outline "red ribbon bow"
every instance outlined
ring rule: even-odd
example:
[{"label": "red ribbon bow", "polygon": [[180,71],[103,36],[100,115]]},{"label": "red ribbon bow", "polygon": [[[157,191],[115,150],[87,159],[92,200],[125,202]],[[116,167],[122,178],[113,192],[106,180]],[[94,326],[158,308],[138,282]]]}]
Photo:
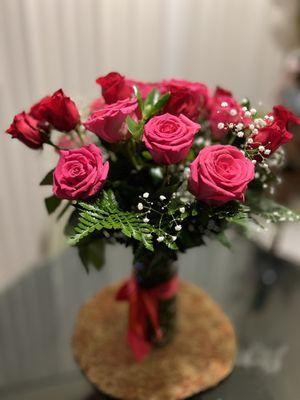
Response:
[{"label": "red ribbon bow", "polygon": [[124,300],[129,300],[129,323],[127,337],[128,342],[134,354],[137,361],[141,361],[149,352],[152,346],[152,345],[148,338],[148,321],[150,321],[157,339],[160,340],[162,337],[162,332],[159,324],[158,311],[159,300],[165,300],[169,299],[175,295],[178,289],[178,277],[176,276],[168,281],[153,288],[149,289],[139,286],[135,277],[131,278],[122,285],[116,295],[116,299],[121,301]]}]

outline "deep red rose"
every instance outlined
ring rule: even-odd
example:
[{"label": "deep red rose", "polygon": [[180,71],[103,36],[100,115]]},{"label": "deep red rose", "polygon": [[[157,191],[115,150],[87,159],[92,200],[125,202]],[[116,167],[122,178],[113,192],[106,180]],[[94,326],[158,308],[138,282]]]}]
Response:
[{"label": "deep red rose", "polygon": [[242,154],[240,150],[233,146],[229,145],[214,145],[203,148],[199,153],[197,157],[190,165],[191,174],[189,180],[189,190],[200,200],[210,205],[219,206],[231,200],[235,200],[244,201],[244,195],[249,182],[254,178],[254,166],[251,161]]},{"label": "deep red rose", "polygon": [[45,122],[45,115],[44,108],[45,104],[47,104],[51,97],[49,96],[45,96],[38,102],[32,106],[29,112],[30,115],[36,119],[40,121]]},{"label": "deep red rose", "polygon": [[265,149],[262,152],[264,157],[268,157],[282,145],[288,142],[293,139],[293,134],[289,130],[290,125],[300,125],[300,118],[299,118],[291,112],[281,105],[273,106],[273,112],[269,114],[265,122],[265,126],[259,129],[257,134],[252,135],[253,143],[249,146],[252,148],[257,148],[262,145]]},{"label": "deep red rose", "polygon": [[300,125],[300,118],[298,117],[293,113],[282,105],[277,105],[273,107],[273,114],[274,118],[278,119],[282,121],[286,124],[286,128],[288,129],[290,123],[291,124]]},{"label": "deep red rose", "polygon": [[53,176],[54,181],[53,186],[53,193],[59,198],[71,200],[82,199],[86,199],[96,194],[102,187],[106,180],[109,168],[109,163],[107,162],[103,163],[102,154],[100,148],[93,144],[91,144],[78,149],[62,150],[60,152],[60,159],[54,171]]},{"label": "deep red rose", "polygon": [[193,143],[195,134],[200,130],[200,125],[192,121],[183,115],[175,116],[167,113],[162,115],[153,117],[146,123],[142,140],[156,162],[160,164],[175,164],[185,159]]},{"label": "deep red rose", "polygon": [[197,121],[199,119],[200,115],[204,113],[207,104],[208,98],[208,90],[207,86],[202,83],[195,82],[191,82],[183,80],[172,79],[170,80],[166,80],[161,83],[159,88],[162,93],[169,92],[171,93],[170,99],[165,107],[164,112],[168,113],[179,116],[178,115],[182,114],[194,121]]},{"label": "deep red rose", "polygon": [[80,122],[80,118],[79,113],[75,104],[70,98],[65,95],[62,89],[55,92],[52,96],[45,97],[41,102],[34,106],[35,107],[34,112],[35,114],[40,116],[40,119],[46,121],[56,129],[60,131],[71,131]]},{"label": "deep red rose", "polygon": [[13,121],[9,128],[5,131],[13,137],[11,138],[16,138],[32,149],[36,149],[41,148],[45,140],[45,138],[39,128],[39,121],[30,115],[25,113],[26,112],[21,112],[15,116]]},{"label": "deep red rose", "polygon": [[125,77],[117,72],[111,72],[104,76],[97,78],[96,82],[101,86],[102,90],[102,95],[104,98],[106,103],[110,104],[115,102],[132,96],[132,88],[128,84],[125,79]]},{"label": "deep red rose", "polygon": [[110,104],[126,98],[130,97],[134,94],[133,90],[133,86],[136,86],[140,92],[144,100],[153,88],[157,87],[157,84],[134,80],[125,78],[126,77],[116,72],[111,72],[105,76],[100,77],[95,81],[102,87],[102,94],[104,99],[106,103]]},{"label": "deep red rose", "polygon": [[215,139],[221,140],[228,132],[229,128],[229,124],[235,124],[242,123],[247,127],[251,121],[249,117],[245,117],[245,113],[244,113],[240,104],[236,101],[232,95],[232,93],[220,87],[217,87],[214,96],[210,99],[209,104],[209,111],[210,109],[209,119],[212,135]]}]

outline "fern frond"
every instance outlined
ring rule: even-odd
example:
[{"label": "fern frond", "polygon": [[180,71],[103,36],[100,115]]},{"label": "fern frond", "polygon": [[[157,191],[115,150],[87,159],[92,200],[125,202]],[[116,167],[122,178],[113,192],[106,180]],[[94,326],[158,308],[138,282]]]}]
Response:
[{"label": "fern frond", "polygon": [[154,231],[152,226],[142,221],[140,214],[131,212],[123,211],[120,209],[112,191],[102,191],[101,197],[92,204],[84,202],[78,202],[77,207],[79,214],[78,222],[74,230],[74,234],[68,238],[68,243],[73,246],[76,245],[85,238],[96,231],[100,231],[104,229],[109,230],[119,230],[126,236],[142,242],[145,247],[153,252],[152,234]]}]

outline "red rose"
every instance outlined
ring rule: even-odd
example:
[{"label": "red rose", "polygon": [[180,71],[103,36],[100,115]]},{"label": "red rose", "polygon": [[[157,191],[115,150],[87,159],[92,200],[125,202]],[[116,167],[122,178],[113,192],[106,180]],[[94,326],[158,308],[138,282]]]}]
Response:
[{"label": "red rose", "polygon": [[136,86],[139,90],[144,100],[153,88],[157,87],[157,84],[128,79],[124,76],[116,72],[111,72],[105,76],[100,77],[95,81],[102,87],[102,94],[104,99],[106,103],[110,104],[129,97],[133,96],[133,86]]},{"label": "red rose", "polygon": [[68,97],[64,93],[61,88],[55,92],[52,96],[46,97],[39,103],[35,105],[33,111],[35,114],[40,116],[40,118],[48,122],[56,129],[60,131],[71,131],[80,121],[80,117],[76,106],[74,102]]},{"label": "red rose", "polygon": [[53,187],[53,192],[57,197],[70,200],[85,199],[94,195],[102,188],[106,180],[109,168],[109,163],[107,162],[103,163],[102,154],[100,148],[93,144],[82,147],[78,149],[62,150],[60,152],[60,158],[53,175],[54,180]]},{"label": "red rose", "polygon": [[30,115],[36,119],[40,121],[45,122],[44,108],[45,104],[47,104],[51,97],[50,96],[46,96],[43,98],[37,103],[32,106],[29,112]]},{"label": "red rose", "polygon": [[160,164],[176,164],[183,160],[187,155],[194,140],[194,136],[200,129],[200,125],[192,121],[182,114],[178,117],[167,113],[159,116],[154,117],[147,122],[144,129],[143,141],[155,161]]},{"label": "red rose", "polygon": [[12,135],[12,138],[16,138],[32,149],[36,149],[41,148],[45,140],[45,138],[39,128],[39,121],[24,112],[17,114],[14,118],[13,122],[10,126],[6,131],[7,133]]},{"label": "red rose", "polygon": [[125,79],[125,77],[120,74],[116,72],[111,72],[105,76],[100,77],[95,81],[102,87],[102,94],[104,98],[106,103],[110,104],[111,103],[115,103],[116,101],[131,97],[132,93],[132,88],[128,84]]},{"label": "red rose", "polygon": [[209,119],[212,135],[215,139],[221,140],[227,133],[229,124],[233,123],[234,124],[242,123],[246,126],[252,121],[244,115],[242,108],[239,103],[235,100],[230,92],[222,88],[218,87],[212,99],[210,99],[209,106],[210,112]]},{"label": "red rose", "polygon": [[278,105],[273,107],[273,114],[275,118],[280,120],[284,122],[286,124],[286,128],[288,129],[288,125],[291,124],[300,125],[300,118],[286,108],[282,105]]},{"label": "red rose", "polygon": [[258,134],[252,135],[253,143],[249,146],[252,148],[257,148],[260,146],[264,147],[263,153],[264,157],[267,157],[275,151],[282,145],[288,142],[293,139],[293,134],[289,130],[289,125],[294,124],[300,125],[300,119],[291,112],[283,106],[279,105],[272,108],[274,112],[269,114],[265,122],[266,125],[258,130]]},{"label": "red rose", "polygon": [[200,151],[196,159],[192,162],[190,167],[191,173],[189,180],[189,190],[200,200],[210,205],[219,206],[231,200],[237,200],[244,201],[244,195],[248,184],[254,177],[254,166],[251,161],[244,156],[240,150],[233,146],[227,145],[214,145],[206,147]]},{"label": "red rose", "polygon": [[207,86],[201,83],[195,82],[191,82],[183,80],[172,79],[168,81],[162,81],[160,86],[160,90],[162,93],[166,92],[170,92],[171,94],[170,98],[164,110],[166,112],[174,115],[178,115],[182,114],[194,121],[198,120],[201,114],[203,114],[208,100],[208,90]]},{"label": "red rose", "polygon": [[126,123],[126,118],[128,115],[132,115],[138,106],[136,99],[131,99],[127,98],[129,99],[120,100],[115,103],[106,105],[101,109],[90,115],[88,119],[84,124],[87,129],[95,134],[102,139],[110,143],[116,143],[123,140],[127,139],[130,134],[129,134]]}]

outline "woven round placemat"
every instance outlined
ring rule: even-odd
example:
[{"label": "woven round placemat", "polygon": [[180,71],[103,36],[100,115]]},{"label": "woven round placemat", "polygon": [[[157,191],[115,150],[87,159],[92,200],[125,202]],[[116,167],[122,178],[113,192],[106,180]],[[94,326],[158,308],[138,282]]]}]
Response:
[{"label": "woven round placemat", "polygon": [[72,345],[75,358],[89,381],[103,392],[118,399],[131,400],[169,400],[184,399],[194,394],[212,387],[229,375],[233,368],[236,351],[236,342],[233,328],[228,318],[210,296],[193,284],[181,282],[178,297],[177,330],[173,341],[165,347],[152,349],[152,353],[139,363],[136,362],[126,340],[128,309],[128,304],[115,301],[115,295],[118,285],[106,287],[82,307],[76,323]]}]

